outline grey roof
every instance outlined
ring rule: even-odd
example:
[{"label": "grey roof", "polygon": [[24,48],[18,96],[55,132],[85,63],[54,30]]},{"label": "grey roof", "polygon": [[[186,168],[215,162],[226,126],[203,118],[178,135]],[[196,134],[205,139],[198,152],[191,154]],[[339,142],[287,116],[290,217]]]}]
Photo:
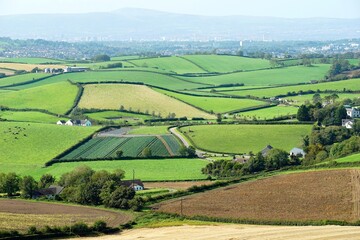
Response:
[{"label": "grey roof", "polygon": [[144,188],[144,186],[143,182],[139,179],[136,179],[132,180],[125,180],[121,181],[120,185],[124,186],[131,187],[134,185],[132,184],[137,185],[138,185]]},{"label": "grey roof", "polygon": [[262,155],[265,156],[266,156],[268,152],[272,149],[274,148],[270,145],[268,145],[262,150],[261,151]]},{"label": "grey roof", "polygon": [[304,150],[299,148],[295,148],[297,147],[293,148],[290,152],[290,154],[295,155],[296,155],[300,154],[304,156],[305,154]]},{"label": "grey roof", "polygon": [[37,190],[34,195],[40,196],[53,195],[58,195],[62,192],[64,188],[60,186],[59,186],[52,185],[47,188]]}]

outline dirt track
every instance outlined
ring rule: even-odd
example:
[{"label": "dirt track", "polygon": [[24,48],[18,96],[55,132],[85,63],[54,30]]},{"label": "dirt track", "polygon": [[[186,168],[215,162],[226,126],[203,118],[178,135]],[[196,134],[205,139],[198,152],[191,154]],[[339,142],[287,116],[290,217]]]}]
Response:
[{"label": "dirt track", "polygon": [[114,240],[133,240],[137,239],[146,240],[197,240],[263,240],[270,240],[294,240],[298,239],[305,240],[356,240],[360,239],[360,227],[324,226],[307,226],[297,227],[245,225],[232,225],[204,226],[186,226],[170,227],[150,229],[145,228],[125,231],[119,235],[105,236],[94,238],[86,238],[89,239]]}]

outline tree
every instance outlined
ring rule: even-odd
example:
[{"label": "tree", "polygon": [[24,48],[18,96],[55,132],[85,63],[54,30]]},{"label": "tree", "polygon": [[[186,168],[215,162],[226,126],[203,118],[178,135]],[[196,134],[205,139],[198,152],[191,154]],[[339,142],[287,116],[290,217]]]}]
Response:
[{"label": "tree", "polygon": [[334,124],[337,125],[342,125],[342,119],[346,119],[347,117],[347,112],[344,106],[343,105],[339,105],[336,109],[335,111],[334,120]]},{"label": "tree", "polygon": [[300,121],[310,121],[311,117],[310,119],[309,108],[305,105],[301,105],[298,110],[297,115],[297,119]]},{"label": "tree", "polygon": [[3,189],[6,194],[7,192],[8,197],[13,196],[19,189],[19,184],[21,179],[20,178],[16,173],[12,172],[13,173],[8,173],[5,177],[3,183]]},{"label": "tree", "polygon": [[41,188],[46,188],[53,184],[55,181],[55,177],[50,174],[46,174],[42,175],[38,184],[38,187]]},{"label": "tree", "polygon": [[315,93],[312,98],[312,100],[314,104],[321,103],[322,101],[321,95],[319,93]]},{"label": "tree", "polygon": [[133,199],[135,195],[135,191],[131,188],[124,186],[119,186],[110,194],[110,198],[108,203],[108,207],[118,208],[123,209],[128,209],[129,207],[129,200]]},{"label": "tree", "polygon": [[101,55],[96,55],[95,58],[94,56],[92,60],[95,62],[99,62],[110,61],[111,59],[108,55],[104,54],[99,54]]},{"label": "tree", "polygon": [[267,170],[272,170],[279,169],[285,166],[289,165],[289,156],[288,152],[285,151],[280,149],[275,149],[275,148],[270,150],[265,158],[265,166]]},{"label": "tree", "polygon": [[257,172],[261,171],[265,169],[265,159],[262,154],[261,152],[260,152],[256,154],[256,156],[251,157],[248,163],[247,164],[248,169],[250,173]]},{"label": "tree", "polygon": [[360,134],[360,121],[358,120],[356,120],[353,127],[354,133],[359,136]]},{"label": "tree", "polygon": [[217,123],[221,123],[222,121],[222,117],[220,113],[217,114],[217,120],[216,118]]},{"label": "tree", "polygon": [[193,146],[189,146],[187,149],[187,155],[190,157],[195,157],[196,155],[196,150]]},{"label": "tree", "polygon": [[25,198],[32,198],[34,192],[37,188],[38,183],[36,182],[32,176],[25,176],[21,181],[20,185],[21,195]]},{"label": "tree", "polygon": [[116,154],[117,158],[121,158],[123,155],[123,151],[122,150],[118,150],[117,152],[116,150]]}]

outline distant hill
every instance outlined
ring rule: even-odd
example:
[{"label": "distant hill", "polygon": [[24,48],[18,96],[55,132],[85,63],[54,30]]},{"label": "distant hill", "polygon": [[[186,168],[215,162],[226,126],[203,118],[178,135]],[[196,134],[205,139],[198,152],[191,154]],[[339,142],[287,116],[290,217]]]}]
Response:
[{"label": "distant hill", "polygon": [[142,9],[127,8],[111,12],[79,14],[41,14],[0,16],[0,36],[24,39],[25,38],[38,38],[50,40],[84,41],[95,40],[219,40],[242,40],[246,39],[257,40],[328,40],[360,38],[360,19],[333,19],[323,18],[293,19],[265,17],[231,16],[217,17],[189,15],[162,12]]}]

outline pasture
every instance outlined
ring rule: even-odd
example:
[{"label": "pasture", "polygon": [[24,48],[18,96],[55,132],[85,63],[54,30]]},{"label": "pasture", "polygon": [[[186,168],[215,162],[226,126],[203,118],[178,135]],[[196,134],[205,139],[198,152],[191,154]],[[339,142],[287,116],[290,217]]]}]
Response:
[{"label": "pasture", "polygon": [[[288,97],[284,98],[287,99],[292,102],[292,104],[298,105],[299,106],[308,102],[312,103],[312,99],[314,94],[307,94],[305,95],[301,95]],[[360,98],[360,94],[358,93],[352,93],[354,94],[348,93],[350,94],[342,93],[338,93],[339,99],[337,99],[337,101],[341,101],[345,99],[351,99]],[[321,98],[323,98],[323,99],[327,96],[331,95],[331,93],[325,94],[327,93],[322,93],[324,94],[320,94]]]},{"label": "pasture", "polygon": [[96,171],[101,170],[113,171],[115,169],[121,169],[125,171],[125,179],[132,179],[132,173],[135,169],[135,177],[140,179],[143,181],[164,181],[197,180],[206,179],[207,176],[201,173],[201,169],[207,165],[208,161],[199,159],[180,159],[173,158],[169,159],[161,159],[131,160],[101,161],[58,163],[46,168],[39,168],[23,173],[27,175],[30,174],[39,180],[42,175],[47,173],[59,177],[64,173],[69,172],[81,165],[87,165]]},{"label": "pasture", "polygon": [[99,85],[86,85],[84,92],[79,104],[79,107],[88,109],[92,108],[99,109],[111,109],[118,110],[122,105],[126,110],[150,114],[157,116],[167,117],[170,113],[175,113],[177,117],[194,117],[213,118],[215,117],[177,100],[157,92],[148,87],[140,85],[118,84],[103,84]]},{"label": "pasture", "polygon": [[[281,175],[242,183],[206,192],[184,197],[183,204],[183,214],[186,216],[201,216],[228,219],[243,219],[259,221],[311,221],[334,220],[354,222],[359,220],[359,213],[354,205],[359,205],[358,201],[354,202],[354,200],[359,198],[358,188],[354,186],[359,184],[354,177],[359,175],[358,170],[332,170],[328,171],[320,171]],[[180,200],[177,199],[157,204],[158,211],[172,213],[180,214]]]},{"label": "pasture", "polygon": [[[44,123],[55,124],[59,119],[58,117],[40,112],[30,111],[0,111],[0,118],[8,121],[25,122]],[[61,118],[64,120],[69,120],[66,118]]]},{"label": "pasture", "polygon": [[29,74],[24,74],[13,76],[8,77],[4,78],[0,78],[0,87],[6,86],[10,86],[14,84],[17,84],[30,81],[33,80],[39,79],[44,77],[49,76],[49,74],[41,73],[27,73]]},{"label": "pasture", "polygon": [[298,108],[291,106],[286,106],[278,105],[278,106],[249,111],[238,113],[237,116],[243,119],[245,118],[248,120],[254,119],[267,120],[275,118],[287,116],[292,115],[296,115],[298,110]]},{"label": "pasture", "polygon": [[22,200],[4,199],[0,199],[0,230],[7,230],[5,231],[16,230],[25,233],[31,225],[39,229],[48,226],[52,227],[61,226],[67,226],[75,224],[77,222],[82,222],[91,225],[98,220],[102,220],[112,227],[117,227],[121,224],[124,224],[132,220],[133,216],[129,213],[109,211],[97,208],[60,204],[26,201]]},{"label": "pasture", "polygon": [[134,60],[130,60],[131,63],[138,67],[146,67],[150,68],[166,70],[172,72],[180,74],[189,73],[202,73],[206,72],[203,69],[196,65],[181,57],[173,56],[171,57],[165,57],[151,58]]},{"label": "pasture", "polygon": [[250,99],[229,98],[223,97],[224,98],[218,97],[204,97],[194,96],[176,93],[159,89],[155,91],[159,92],[175,98],[209,112],[220,113],[230,112],[232,111],[261,106],[270,104],[266,102]]},{"label": "pasture", "polygon": [[268,145],[288,151],[290,151],[293,147],[297,147],[301,146],[303,137],[310,133],[312,125],[252,125],[240,124],[238,125],[206,125],[192,126],[190,130],[186,127],[180,129],[197,147],[204,150],[225,153],[247,153],[251,152],[256,153],[264,148]]},{"label": "pasture", "polygon": [[59,83],[53,84],[36,87],[17,91],[9,91],[0,93],[1,99],[1,105],[12,108],[21,109],[40,109],[47,110],[53,113],[63,114],[69,110],[70,110],[74,103],[76,96],[78,92],[78,88],[68,82],[61,82]]},{"label": "pasture", "polygon": [[96,159],[117,158],[117,151],[123,151],[122,157],[151,157],[149,156],[143,156],[143,151],[146,147],[151,151],[150,155],[154,157],[163,157],[178,156],[181,145],[179,141],[176,140],[174,136],[170,135],[157,136],[117,137],[100,137],[94,138],[88,141],[60,159],[67,160],[80,159]]},{"label": "pasture", "polygon": [[259,69],[270,68],[269,60],[249,58],[236,56],[216,55],[187,55],[182,57],[182,58],[187,60],[199,66],[203,69],[208,72],[214,72],[223,73],[236,71],[243,70],[254,70]]},{"label": "pasture", "polygon": [[42,165],[70,147],[76,144],[83,139],[91,134],[99,128],[97,127],[82,127],[60,126],[53,124],[27,123],[13,122],[0,122],[0,130],[1,134],[0,141],[0,146],[1,172],[15,171],[20,170],[22,165],[26,169],[28,165],[33,167]]},{"label": "pasture", "polygon": [[360,153],[356,154],[355,154],[340,158],[339,159],[335,159],[336,162],[339,163],[355,162],[359,162],[360,160]]},{"label": "pasture", "polygon": [[275,69],[271,69],[255,71],[243,72],[227,74],[213,76],[203,77],[181,77],[182,79],[198,83],[215,85],[226,84],[231,84],[242,83],[246,85],[271,85],[290,84],[305,83],[311,80],[322,80],[329,69],[330,65],[322,64],[324,65],[315,65],[312,67],[297,66]]}]

